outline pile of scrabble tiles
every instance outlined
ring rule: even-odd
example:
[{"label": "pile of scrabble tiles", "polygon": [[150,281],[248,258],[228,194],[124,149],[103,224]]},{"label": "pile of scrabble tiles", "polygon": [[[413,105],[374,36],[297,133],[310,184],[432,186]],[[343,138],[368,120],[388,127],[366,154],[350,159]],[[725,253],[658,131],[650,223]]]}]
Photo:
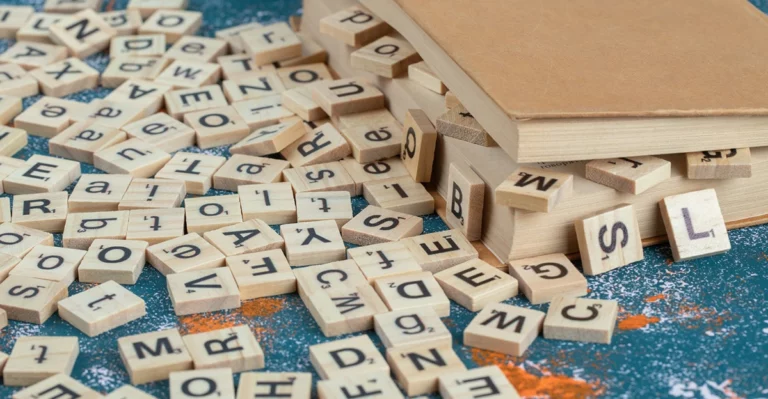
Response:
[{"label": "pile of scrabble tiles", "polygon": [[[316,389],[321,398],[404,397],[439,392],[446,398],[483,397],[514,398],[518,394],[496,366],[468,370],[452,348],[452,336],[439,318],[449,316],[451,300],[478,314],[464,333],[464,345],[521,356],[542,331],[545,338],[610,343],[618,308],[617,301],[579,298],[587,293],[587,280],[562,253],[511,263],[508,274],[481,259],[471,242],[480,239],[474,220],[482,203],[482,182],[466,167],[452,165],[452,179],[463,199],[450,198],[449,206],[472,210],[465,218],[448,209],[447,220],[456,229],[423,235],[423,216],[435,212],[435,199],[422,184],[430,181],[437,131],[423,110],[409,110],[403,127],[385,108],[385,97],[373,84],[356,79],[339,79],[325,66],[326,51],[286,23],[238,25],[216,33],[216,38],[194,36],[203,21],[201,13],[185,10],[185,1],[131,0],[127,10],[98,13],[100,2],[47,0],[43,14],[30,7],[0,6],[0,35],[18,40],[0,56],[0,124],[0,167],[0,190],[13,196],[0,199],[0,325],[14,321],[42,324],[55,312],[90,338],[148,315],[144,300],[122,286],[135,284],[146,262],[166,276],[169,295],[177,316],[238,308],[244,300],[297,292],[326,337],[375,330],[386,348],[386,359],[366,334],[306,348],[320,379]],[[247,325],[184,336],[174,329],[122,337],[116,344],[133,386],[169,378],[171,398],[235,398],[233,374],[242,372],[236,398],[273,397],[309,398],[313,387],[310,373],[254,373],[265,366],[264,353]],[[19,337],[10,355],[0,354],[4,385],[26,387],[13,398],[94,398],[103,396],[69,377],[81,344],[77,337],[30,337]],[[444,86],[403,42],[386,36],[388,27],[362,10],[348,10],[325,21],[325,33],[361,49],[353,55],[353,65],[391,77],[408,70],[423,85],[444,93]],[[594,274],[637,260],[642,247],[625,208],[618,208],[594,220],[621,220],[626,243],[608,267],[599,257],[584,263],[585,273]],[[29,134],[48,138],[50,156],[34,155],[25,161],[11,157],[26,146]],[[99,86],[115,89],[104,98],[87,104],[60,97]],[[499,303],[518,294],[518,287],[533,304],[550,303],[548,313]],[[108,50],[110,63],[101,74],[82,59]],[[595,222],[591,218],[576,224],[582,238],[595,245]],[[107,398],[151,398],[131,385],[110,393]],[[186,151],[191,145],[204,149],[229,145],[229,157]],[[690,205],[682,195],[663,202],[672,212]],[[67,289],[75,280],[95,286],[69,298]],[[354,216],[351,198],[362,195],[370,205]],[[107,174],[81,174],[81,163],[91,164]],[[22,111],[22,98],[42,93],[43,97]],[[555,184],[535,183],[565,191],[569,187],[566,179]],[[204,196],[212,188],[229,191],[230,195]],[[54,246],[52,233],[62,233],[63,247]],[[674,226],[691,222],[682,218],[668,221]],[[674,256],[689,256],[679,247]],[[587,245],[586,254],[599,253]]]}]

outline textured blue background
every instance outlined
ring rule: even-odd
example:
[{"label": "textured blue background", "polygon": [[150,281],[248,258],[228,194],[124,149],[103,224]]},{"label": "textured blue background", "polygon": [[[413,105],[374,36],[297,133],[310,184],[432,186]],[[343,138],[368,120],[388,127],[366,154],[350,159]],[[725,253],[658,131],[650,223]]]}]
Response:
[{"label": "textured blue background", "polygon": [[[498,364],[524,396],[567,398],[602,397],[768,398],[768,276],[768,227],[760,226],[730,232],[733,250],[724,255],[688,262],[672,263],[668,245],[645,248],[645,261],[596,277],[588,277],[591,298],[615,299],[621,304],[620,321],[611,345],[588,344],[538,339],[523,357],[506,356],[461,346],[461,333],[474,314],[454,304],[449,318],[443,319],[453,334],[456,351],[468,366]],[[42,326],[12,321],[0,334],[0,350],[9,353],[17,337],[30,335],[79,336],[81,352],[73,373],[74,377],[101,392],[108,392],[128,382],[128,377],[118,355],[116,340],[121,336],[177,327],[184,333],[204,331],[240,324],[249,324],[266,352],[267,371],[313,371],[308,358],[308,346],[327,341],[296,294],[244,302],[241,309],[178,318],[174,315],[163,276],[147,265],[137,284],[128,288],[146,301],[149,313],[146,317],[94,338],[87,337],[55,315]],[[233,0],[223,1],[192,0],[189,8],[204,12],[204,23],[199,34],[211,37],[215,30],[252,21],[266,23],[284,19],[300,11],[300,1]],[[25,159],[34,153],[47,154],[47,140],[31,136],[29,147],[16,156]],[[66,97],[84,102],[104,97],[110,90],[99,88]],[[168,398],[168,387],[166,381],[139,386],[159,398]],[[435,214],[425,219],[425,233],[447,228]],[[105,54],[96,54],[86,61],[102,71],[109,59]],[[506,301],[512,304],[546,311],[546,305],[532,306],[522,296]],[[41,10],[41,1],[3,1],[4,4],[31,4]],[[90,286],[76,282],[70,288],[70,296]],[[104,5],[121,10],[127,4],[124,0]],[[0,386],[0,396],[9,398],[14,390]],[[358,197],[354,201],[356,213],[365,206],[365,201]],[[229,155],[226,147],[204,152]],[[83,173],[101,173],[88,165],[83,165]],[[39,97],[25,99],[25,107],[34,103]],[[0,50],[4,50],[10,42],[0,40]],[[765,1],[755,2],[765,11]],[[209,195],[223,194],[212,190]],[[368,333],[379,344],[375,334]]]}]

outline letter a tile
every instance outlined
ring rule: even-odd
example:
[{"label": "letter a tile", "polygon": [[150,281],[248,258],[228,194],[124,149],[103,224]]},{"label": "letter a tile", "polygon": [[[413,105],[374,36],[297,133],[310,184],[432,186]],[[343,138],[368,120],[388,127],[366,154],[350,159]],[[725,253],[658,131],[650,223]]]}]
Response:
[{"label": "letter a tile", "polygon": [[720,208],[715,190],[709,189],[666,197],[660,203],[661,213],[670,243],[675,261],[682,261],[726,252],[731,248],[727,230]]},{"label": "letter a tile", "polygon": [[274,249],[282,249],[284,245],[284,239],[278,234],[268,225],[262,221],[257,219],[253,219],[240,223],[226,226],[212,231],[204,232],[204,238],[218,249],[227,257],[249,253]]},{"label": "letter a tile", "polygon": [[642,241],[636,216],[633,206],[628,204],[622,204],[574,222],[582,261],[582,266],[586,275],[595,275],[615,269],[643,259]]}]

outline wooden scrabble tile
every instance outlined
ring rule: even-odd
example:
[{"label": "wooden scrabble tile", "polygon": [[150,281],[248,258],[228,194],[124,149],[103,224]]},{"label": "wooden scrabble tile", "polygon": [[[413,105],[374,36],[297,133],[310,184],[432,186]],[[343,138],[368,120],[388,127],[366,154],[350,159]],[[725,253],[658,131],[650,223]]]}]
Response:
[{"label": "wooden scrabble tile", "polygon": [[227,41],[232,54],[244,53],[245,49],[243,41],[239,33],[261,28],[264,26],[257,22],[247,23],[229,27],[215,32],[215,38]]},{"label": "wooden scrabble tile", "polygon": [[225,256],[217,249],[196,233],[189,234],[148,247],[146,252],[148,263],[164,275],[182,272],[216,268],[224,266],[225,260]]},{"label": "wooden scrabble tile", "polygon": [[226,96],[230,103],[244,100],[253,99],[280,94],[285,91],[285,86],[276,73],[272,72],[268,72],[260,73],[252,72],[247,74],[243,74],[232,79],[226,80],[221,83]]},{"label": "wooden scrabble tile", "polygon": [[586,295],[588,291],[587,281],[579,271],[564,254],[551,254],[531,258],[509,261],[509,273],[518,280],[520,289],[532,304],[540,304],[549,302],[556,296],[572,296],[576,297]]},{"label": "wooden scrabble tile", "polygon": [[178,9],[159,9],[150,15],[139,28],[139,34],[159,33],[166,35],[166,42],[172,44],[179,40],[182,36],[192,35],[199,29],[202,23],[202,12],[189,11]]},{"label": "wooden scrabble tile", "polygon": [[125,239],[127,233],[128,211],[112,211],[110,212],[102,212],[74,213],[68,214],[63,235],[63,244],[65,248],[88,249],[95,239]]},{"label": "wooden scrabble tile", "polygon": [[213,176],[213,187],[219,190],[224,190],[238,192],[238,187],[256,183],[274,183],[283,180],[283,170],[291,166],[289,163],[280,159],[256,157],[248,155],[234,154],[224,164]]},{"label": "wooden scrabble tile", "polygon": [[132,138],[111,147],[98,151],[94,155],[94,166],[108,173],[115,174],[127,174],[137,178],[154,176],[159,171],[171,160],[171,154],[161,150],[156,147],[137,138]]},{"label": "wooden scrabble tile", "polygon": [[651,156],[643,156],[643,157],[621,158],[589,161],[586,165],[586,178],[619,191],[635,194],[639,194],[661,182],[670,178],[671,174],[671,163],[664,159]]},{"label": "wooden scrabble tile", "polygon": [[520,167],[495,189],[495,204],[537,212],[551,212],[554,207],[572,194],[573,188],[573,176],[568,174],[555,172],[549,170],[532,167]]},{"label": "wooden scrabble tile", "polygon": [[39,89],[37,80],[20,66],[16,64],[4,64],[0,66],[0,95],[5,95],[19,97],[27,97],[39,94]]},{"label": "wooden scrabble tile", "polygon": [[113,28],[92,9],[87,9],[77,13],[66,19],[61,20],[53,24],[49,28],[49,32],[52,40],[56,43],[67,47],[70,54],[75,57],[82,59],[109,47],[111,39],[117,35],[117,31]]},{"label": "wooden scrabble tile", "polygon": [[328,59],[328,55],[327,51],[307,34],[300,32],[296,32],[301,42],[301,56],[276,62],[277,66],[282,67],[287,67],[320,63],[326,63]]},{"label": "wooden scrabble tile", "polygon": [[147,104],[141,105],[136,101],[132,101],[122,96],[118,96],[113,99],[104,99],[93,101],[84,108],[81,113],[76,113],[72,120],[79,122],[84,121],[92,122],[102,126],[120,129],[125,125],[135,121],[143,117]]},{"label": "wooden scrabble tile", "polygon": [[151,245],[157,244],[184,235],[185,217],[185,209],[181,208],[172,208],[168,209],[139,209],[131,210],[129,216],[128,228],[126,240],[139,240],[144,241]]},{"label": "wooden scrabble tile", "polygon": [[98,109],[94,113],[104,122],[107,113],[103,109],[107,107],[122,111],[124,115],[116,115],[109,124],[113,126],[121,128],[146,116],[155,114],[163,106],[164,100],[164,94],[172,90],[172,86],[136,79],[129,79],[124,82],[107,96],[102,103],[102,110],[98,113]]},{"label": "wooden scrabble tile", "polygon": [[341,134],[330,123],[326,123],[308,132],[280,152],[291,164],[295,168],[340,160],[351,154],[350,146]]},{"label": "wooden scrabble tile", "polygon": [[369,205],[343,226],[341,230],[344,241],[358,245],[366,245],[395,242],[408,237],[416,236],[422,233],[423,227],[423,222],[421,218],[407,214],[389,210]]},{"label": "wooden scrabble tile", "polygon": [[391,366],[399,384],[405,391],[408,396],[423,395],[438,392],[438,381],[440,377],[449,373],[466,373],[466,367],[450,346],[432,346],[425,346],[387,349],[386,357]]},{"label": "wooden scrabble tile", "polygon": [[83,103],[50,97],[43,97],[16,117],[14,121],[14,126],[24,130],[33,135],[51,138],[61,132],[69,126],[74,115],[86,107]]},{"label": "wooden scrabble tile", "polygon": [[303,136],[306,132],[304,125],[301,119],[296,117],[290,117],[276,124],[259,128],[230,148],[230,153],[257,156],[272,154],[279,152],[289,145]]},{"label": "wooden scrabble tile", "polygon": [[376,279],[414,273],[423,272],[421,267],[405,245],[400,242],[391,242],[351,248],[347,250],[348,258],[354,261],[358,266],[368,282],[373,283]]},{"label": "wooden scrabble tile", "polygon": [[215,173],[226,161],[226,157],[205,154],[181,152],[177,152],[155,176],[159,179],[166,179],[182,181],[186,182],[186,192],[192,194],[203,195],[212,187],[212,178]]},{"label": "wooden scrabble tile", "polygon": [[332,221],[319,221],[290,224],[284,224],[280,226],[280,232],[285,242],[285,252],[291,266],[302,266],[327,263],[345,259],[345,248],[337,224]]},{"label": "wooden scrabble tile", "polygon": [[102,0],[46,0],[43,7],[44,11],[48,12],[57,13],[72,14],[84,10],[96,10],[101,8]]},{"label": "wooden scrabble tile", "polygon": [[0,63],[11,63],[20,65],[26,70],[33,70],[67,58],[67,48],[63,46],[25,41],[18,41],[4,52],[0,57]]},{"label": "wooden scrabble tile", "polygon": [[496,146],[496,142],[493,139],[483,128],[470,112],[460,104],[447,110],[444,114],[437,118],[436,123],[437,131],[441,134],[474,144],[487,147]]},{"label": "wooden scrabble tile", "polygon": [[333,76],[327,66],[323,63],[314,63],[288,67],[282,67],[277,69],[277,74],[282,81],[286,89],[291,89],[310,84],[323,80],[333,80]]},{"label": "wooden scrabble tile", "polygon": [[0,96],[0,124],[7,124],[18,115],[21,111],[21,98],[14,96],[7,95],[5,96]]},{"label": "wooden scrabble tile", "polygon": [[368,286],[367,281],[354,261],[348,259],[345,260],[322,264],[308,268],[299,268],[294,270],[294,274],[297,280],[298,290],[300,294],[306,299],[317,293],[329,292],[329,290],[353,289],[362,286]]},{"label": "wooden scrabble tile", "polygon": [[375,280],[373,285],[376,290],[387,306],[392,311],[409,310],[422,307],[430,307],[441,317],[447,317],[450,313],[450,303],[440,286],[430,272],[425,271],[418,273],[411,273],[400,275],[379,278]]},{"label": "wooden scrabble tile", "polygon": [[408,65],[421,61],[421,58],[418,53],[407,41],[388,36],[384,36],[365,46],[353,52],[350,57],[350,64],[354,68],[366,71],[387,78],[394,78],[404,74],[408,71]]},{"label": "wooden scrabble tile", "polygon": [[244,220],[255,219],[259,219],[268,224],[277,225],[291,223],[295,223],[297,219],[297,212],[292,188],[290,183],[281,183],[259,184],[240,186],[238,189],[241,205],[241,209]]},{"label": "wooden scrabble tile", "polygon": [[9,274],[11,276],[27,277],[59,282],[68,287],[75,280],[77,269],[86,253],[82,250],[40,245],[33,248]]},{"label": "wooden scrabble tile", "polygon": [[[4,193],[3,180],[17,169],[25,166],[26,162],[23,160],[4,156],[0,156],[0,194]],[[10,221],[10,206],[9,204],[8,213],[8,221]],[[2,139],[0,139],[0,144],[2,144]],[[9,197],[4,197],[7,199]]]},{"label": "wooden scrabble tile", "polygon": [[0,224],[0,254],[10,255],[20,258],[27,254],[32,248],[38,245],[44,245],[53,246],[53,234],[35,229],[16,225],[9,222]]},{"label": "wooden scrabble tile", "polygon": [[616,322],[618,309],[618,302],[611,300],[605,300],[570,297],[557,297],[552,300],[543,323],[543,332],[544,338],[610,344]]},{"label": "wooden scrabble tile", "polygon": [[60,157],[74,160],[83,163],[93,164],[93,159],[95,152],[105,149],[126,140],[127,135],[116,128],[101,125],[91,120],[87,120],[82,122],[78,122],[72,125],[56,136],[49,140],[49,153]]},{"label": "wooden scrabble tile", "polygon": [[11,220],[14,224],[53,233],[59,233],[63,231],[68,211],[67,200],[68,196],[67,192],[46,192],[48,193],[28,194],[18,195],[14,196],[13,210],[12,211],[13,216]]},{"label": "wooden scrabble tile", "polygon": [[309,351],[311,364],[322,380],[334,379],[340,377],[356,375],[363,375],[368,373],[377,372],[388,374],[390,370],[389,365],[368,336],[364,335],[310,346]]},{"label": "wooden scrabble tile", "polygon": [[102,12],[98,14],[116,31],[118,36],[135,35],[137,32],[143,21],[140,13],[136,10],[114,10],[112,11]]},{"label": "wooden scrabble tile", "polygon": [[214,63],[217,58],[226,54],[228,43],[223,40],[199,36],[183,36],[177,40],[163,56],[170,59],[177,60],[189,60],[199,62]]},{"label": "wooden scrabble tile", "polygon": [[16,341],[3,371],[4,386],[29,386],[59,374],[70,375],[79,352],[78,337],[24,336],[20,336]]},{"label": "wooden scrabble tile", "polygon": [[286,258],[281,249],[274,249],[227,257],[226,262],[232,273],[239,288],[241,300],[245,300],[257,298],[291,293],[296,292],[297,288],[296,278]]},{"label": "wooden scrabble tile", "polygon": [[164,151],[171,152],[193,146],[195,142],[195,131],[190,127],[170,116],[164,113],[157,113],[126,125],[122,129],[129,137],[138,138],[159,148]]},{"label": "wooden scrabble tile", "polygon": [[117,283],[127,285],[132,285],[136,283],[145,265],[145,252],[148,245],[145,241],[122,240],[96,239],[90,246],[78,269],[78,280],[83,283],[104,283],[112,280]]},{"label": "wooden scrabble tile", "polygon": [[220,77],[220,68],[218,64],[186,60],[174,60],[155,80],[156,82],[172,86],[176,89],[201,88],[204,86],[216,83]]},{"label": "wooden scrabble tile", "polygon": [[482,349],[515,356],[523,356],[527,349],[539,335],[542,329],[545,313],[535,310],[499,303],[491,303],[480,311],[466,328],[463,337],[463,342],[465,346]]},{"label": "wooden scrabble tile", "polygon": [[317,387],[319,398],[324,399],[342,399],[347,398],[351,395],[362,395],[364,397],[373,399],[380,398],[380,399],[389,398],[395,399],[403,397],[398,387],[387,372],[369,372],[349,376],[345,375],[328,380],[318,381]]},{"label": "wooden scrabble tile", "polygon": [[[0,126],[0,155],[4,158],[12,156],[26,146],[28,142],[28,135],[25,130],[4,126]],[[0,178],[4,177],[2,174]]]},{"label": "wooden scrabble tile", "polygon": [[75,181],[80,175],[80,164],[76,162],[51,157],[43,155],[35,154],[30,157],[26,162],[25,166],[16,169],[3,180],[3,187],[5,192],[11,194],[20,194],[53,192],[62,191]]},{"label": "wooden scrabble tile", "polygon": [[378,89],[366,82],[355,79],[341,79],[339,80],[326,80],[317,82],[311,86],[313,100],[330,116],[336,116],[357,113],[376,109],[384,107],[385,100],[383,95]]},{"label": "wooden scrabble tile", "polygon": [[[0,285],[0,308],[6,312],[8,319],[36,324],[43,324],[57,309],[57,301],[67,297],[67,285],[59,282],[30,277],[9,275]],[[4,385],[14,385],[10,382],[16,378],[9,377],[7,365],[4,374]]]},{"label": "wooden scrabble tile", "polygon": [[165,94],[165,104],[167,113],[171,116],[177,119],[182,120],[184,114],[190,112],[199,111],[212,108],[228,106],[228,104],[223,92],[219,85],[210,85],[197,88],[174,90]]},{"label": "wooden scrabble tile", "polygon": [[425,112],[419,109],[409,109],[406,114],[404,126],[405,136],[403,139],[401,149],[401,158],[413,179],[418,182],[427,182],[431,181],[432,167],[434,160],[434,156],[437,137],[437,132]]},{"label": "wooden scrabble tile", "polygon": [[263,27],[245,31],[238,33],[241,39],[246,53],[252,54],[256,65],[263,65],[278,61],[287,60],[301,56],[301,42],[298,36],[293,32],[288,24],[283,22],[280,22]]},{"label": "wooden scrabble tile", "polygon": [[[13,399],[35,399],[45,397],[55,397],[64,398],[65,396],[86,399],[93,399],[104,398],[100,393],[84,385],[66,374],[57,374],[35,384],[13,395]],[[56,396],[47,396],[49,395],[58,395]]]},{"label": "wooden scrabble tile", "polygon": [[219,56],[216,61],[221,67],[222,78],[231,80],[235,79],[246,78],[250,76],[259,76],[263,73],[274,72],[276,69],[274,65],[270,64],[259,66],[254,66],[253,59],[249,54],[241,53],[236,53],[229,55]]},{"label": "wooden scrabble tile", "polygon": [[166,47],[165,36],[161,34],[144,34],[146,35],[117,36],[112,38],[109,48],[109,53],[111,58],[124,57],[159,57],[164,55]]},{"label": "wooden scrabble tile", "polygon": [[399,122],[385,107],[380,109],[347,115],[340,115],[333,118],[333,122],[342,132],[356,127],[378,125],[391,125],[400,126]]},{"label": "wooden scrabble tile", "polygon": [[686,153],[687,172],[688,179],[719,179],[748,178],[752,176],[752,164],[750,150],[749,148],[741,148],[737,149],[732,149],[713,151]]},{"label": "wooden scrabble tile", "polygon": [[124,58],[116,58],[111,60],[101,76],[100,80],[102,87],[114,88],[119,86],[130,79],[136,79],[153,80],[170,64],[171,60],[163,58],[126,57]]},{"label": "wooden scrabble tile", "polygon": [[0,198],[0,223],[11,222],[11,207],[10,198],[6,197],[2,197],[4,198]]},{"label": "wooden scrabble tile", "polygon": [[222,196],[217,196],[190,198],[185,200],[186,219],[187,229],[188,233],[200,233],[200,234],[242,222],[242,216],[239,197],[238,195],[224,195]]},{"label": "wooden scrabble tile", "polygon": [[62,19],[66,19],[68,16],[58,13],[34,13],[26,21],[16,32],[16,40],[23,42],[35,42],[47,44],[53,44],[49,34],[49,29],[51,25]]},{"label": "wooden scrabble tile", "polygon": [[200,111],[185,113],[184,120],[186,124],[193,128],[195,135],[198,147],[203,148],[210,148],[235,143],[243,139],[250,133],[250,129],[244,120],[232,106],[213,108]]},{"label": "wooden scrabble tile", "polygon": [[177,329],[164,330],[117,338],[118,346],[121,359],[130,377],[131,383],[135,385],[168,379],[170,372],[192,369],[193,361]]},{"label": "wooden scrabble tile", "polygon": [[189,271],[167,275],[168,290],[176,316],[237,308],[240,307],[241,302],[238,287],[229,268],[220,267],[208,270]]},{"label": "wooden scrabble tile", "polygon": [[363,195],[363,185],[368,182],[382,181],[402,177],[407,177],[411,181],[409,174],[402,161],[398,158],[390,158],[385,160],[373,161],[369,163],[362,164],[351,158],[346,158],[340,161],[342,165],[355,182],[355,187],[356,195]]},{"label": "wooden scrabble tile", "polygon": [[407,238],[401,241],[407,246],[424,270],[436,273],[462,263],[478,258],[478,253],[468,240],[457,230],[448,230]]},{"label": "wooden scrabble tile", "polygon": [[363,194],[365,198],[370,204],[386,209],[398,212],[410,214],[416,216],[428,215],[434,212],[434,199],[424,187],[422,184],[415,182],[409,177],[401,177],[391,179],[370,181],[363,183]]},{"label": "wooden scrabble tile", "polygon": [[296,168],[287,169],[283,171],[283,175],[286,181],[290,183],[296,193],[303,192],[334,191],[348,191],[352,195],[356,195],[354,182],[351,177],[339,162],[331,162],[327,163]]},{"label": "wooden scrabble tile", "polygon": [[238,391],[239,398],[272,398],[295,399],[309,399],[312,391],[312,373],[258,372],[250,372],[241,374]]},{"label": "wooden scrabble tile", "polygon": [[284,107],[299,116],[302,120],[311,121],[317,121],[326,118],[327,116],[325,112],[312,98],[310,88],[305,86],[299,86],[292,89],[284,91],[282,94],[282,103]]},{"label": "wooden scrabble tile", "polygon": [[400,153],[402,142],[402,128],[396,123],[390,123],[378,125],[362,125],[342,130],[341,132],[350,143],[352,150],[352,154],[356,161],[363,164],[398,156]]},{"label": "wooden scrabble tile", "polygon": [[109,281],[62,300],[58,304],[58,310],[60,317],[90,337],[96,336],[140,318],[146,315],[146,308],[144,300],[114,281]]},{"label": "wooden scrabble tile", "polygon": [[[187,8],[188,4],[188,0],[129,0],[127,7],[129,11],[137,10],[142,18],[147,18],[159,10],[183,10]],[[169,19],[168,26],[172,26],[173,19]]]},{"label": "wooden scrabble tile", "polygon": [[232,105],[246,122],[252,131],[262,127],[276,124],[284,119],[294,116],[294,114],[281,105],[281,95],[278,94],[254,99],[239,101],[232,104]]},{"label": "wooden scrabble tile", "polygon": [[319,27],[320,33],[330,36],[352,47],[359,47],[367,44],[385,35],[391,31],[390,26],[367,10],[359,6],[355,6],[342,10],[321,19]]},{"label": "wooden scrabble tile", "polygon": [[621,204],[580,220],[574,221],[582,262],[582,267],[585,275],[597,275],[643,259],[642,239],[640,235],[639,227],[633,205],[628,204]]},{"label": "wooden scrabble tile", "polygon": [[491,398],[520,399],[518,392],[498,366],[493,365],[475,369],[446,374],[439,377],[439,389],[441,396],[445,399],[452,399],[475,398],[480,397]]},{"label": "wooden scrabble tile", "polygon": [[442,95],[446,94],[447,89],[442,81],[424,61],[422,61],[408,65],[408,75],[409,79],[417,83],[423,87],[429,90]]},{"label": "wooden scrabble tile", "polygon": [[682,261],[726,252],[731,248],[728,234],[714,189],[708,189],[665,197],[660,202],[660,210],[675,261]]},{"label": "wooden scrabble tile", "polygon": [[179,371],[171,373],[169,379],[169,389],[171,396],[175,399],[186,399],[210,397],[211,398],[234,398],[235,390],[232,370],[228,368],[215,368],[217,369],[201,370]]},{"label": "wooden scrabble tile", "polygon": [[346,191],[327,191],[315,193],[311,192],[296,193],[297,222],[308,222],[326,220],[331,220],[337,223],[339,228],[348,222],[352,219],[353,213],[350,193]]},{"label": "wooden scrabble tile", "polygon": [[270,228],[268,224],[258,219],[252,219],[243,222],[222,227],[218,229],[204,233],[204,238],[218,249],[226,256],[231,256],[262,251],[273,249],[282,249],[284,245],[284,241],[282,237]]},{"label": "wooden scrabble tile", "polygon": [[518,292],[518,283],[516,279],[504,272],[479,259],[473,259],[442,271],[435,274],[435,278],[449,298],[471,311],[476,312],[490,304],[500,302],[516,296]]},{"label": "wooden scrabble tile", "polygon": [[0,15],[2,15],[2,20],[0,20],[0,38],[9,39],[13,39],[20,28],[22,28],[35,12],[34,8],[30,6],[0,6]]},{"label": "wooden scrabble tile", "polygon": [[131,176],[125,175],[83,174],[78,181],[69,198],[68,204],[69,212],[77,213],[78,212],[114,211],[118,210],[118,205],[126,192],[132,180]]},{"label": "wooden scrabble tile", "polygon": [[185,182],[176,180],[150,179],[133,179],[126,192],[118,205],[118,210],[147,209],[174,208],[179,207],[186,195],[186,186]]},{"label": "wooden scrabble tile", "polygon": [[448,225],[453,228],[461,230],[468,240],[473,241],[480,240],[482,233],[482,225],[485,188],[485,183],[466,163],[460,162],[450,164],[449,178],[448,183],[449,188],[446,200],[445,218]]},{"label": "wooden scrabble tile", "polygon": [[157,398],[142,391],[141,390],[130,385],[123,385],[123,386],[113,391],[106,396],[105,399],[157,399]]},{"label": "wooden scrabble tile", "polygon": [[193,359],[194,369],[212,369],[225,367],[239,372],[264,368],[264,354],[253,333],[246,324],[233,327],[187,335],[183,337],[184,342]]},{"label": "wooden scrabble tile", "polygon": [[386,348],[396,348],[424,346],[445,346],[450,347],[452,343],[452,337],[450,332],[437,315],[429,306],[421,308],[389,312],[374,316],[375,331]]}]

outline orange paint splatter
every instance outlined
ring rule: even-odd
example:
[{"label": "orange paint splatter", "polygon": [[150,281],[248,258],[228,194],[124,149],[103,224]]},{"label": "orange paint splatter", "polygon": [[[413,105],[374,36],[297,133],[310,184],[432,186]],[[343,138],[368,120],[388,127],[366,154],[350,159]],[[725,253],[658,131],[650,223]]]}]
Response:
[{"label": "orange paint splatter", "polygon": [[266,297],[264,298],[260,298],[249,301],[243,302],[240,310],[245,317],[266,317],[271,316],[283,309],[286,299],[278,297],[276,298]]},{"label": "orange paint splatter", "polygon": [[660,321],[659,317],[650,317],[640,314],[636,315],[628,315],[624,317],[619,321],[618,328],[621,330],[634,330],[642,328]]},{"label": "orange paint splatter", "polygon": [[549,373],[540,375],[533,374],[516,365],[511,361],[512,357],[484,350],[472,349],[472,359],[480,366],[497,365],[516,389],[521,397],[549,397],[553,399],[579,399],[594,398],[603,394],[606,390],[600,381],[592,382],[579,380],[563,375]]},{"label": "orange paint splatter", "polygon": [[219,314],[212,316],[204,314],[192,314],[192,315],[179,316],[180,327],[182,335],[206,332],[220,329],[229,328],[241,324],[235,317],[229,317]]},{"label": "orange paint splatter", "polygon": [[645,298],[645,302],[652,303],[652,302],[656,302],[662,300],[663,300],[667,297],[663,294],[658,294],[656,295],[650,296]]},{"label": "orange paint splatter", "polygon": [[[241,307],[228,313],[200,314],[187,315],[179,317],[180,328],[182,334],[189,334],[205,332],[232,327],[244,324],[252,325],[255,317],[270,317],[284,308],[285,298],[260,298],[243,302]],[[253,327],[255,332],[261,332],[264,336],[268,332],[266,328],[258,327]]]}]

